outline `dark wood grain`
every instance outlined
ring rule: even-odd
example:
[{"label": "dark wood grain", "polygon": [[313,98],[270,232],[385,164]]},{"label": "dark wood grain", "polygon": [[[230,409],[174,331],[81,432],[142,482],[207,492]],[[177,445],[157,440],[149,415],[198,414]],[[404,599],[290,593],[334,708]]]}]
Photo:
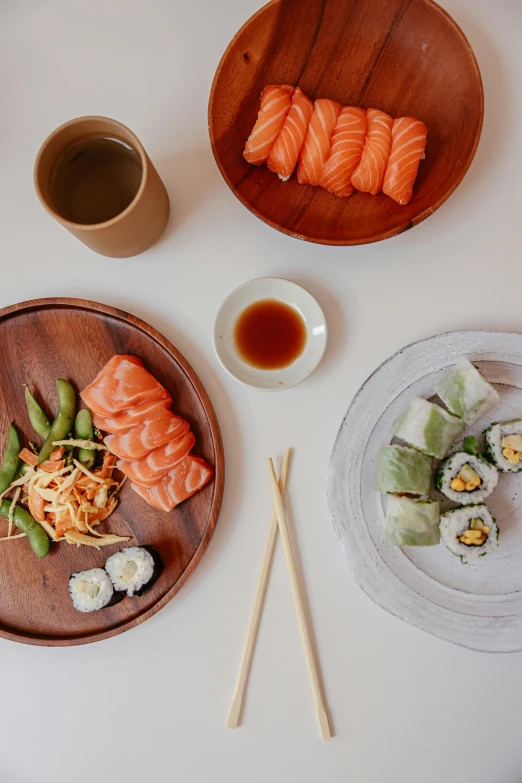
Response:
[{"label": "dark wood grain", "polygon": [[204,457],[215,469],[215,479],[200,492],[170,513],[163,513],[149,506],[128,487],[124,487],[119,506],[101,530],[133,536],[128,545],[151,545],[159,551],[164,564],[163,573],[148,593],[138,598],[126,598],[116,606],[88,614],[74,611],[68,591],[68,581],[72,572],[104,565],[107,557],[122,547],[114,546],[97,551],[86,547],[77,548],[66,543],[53,544],[49,555],[42,562],[36,558],[24,539],[0,544],[0,636],[16,641],[47,646],[67,646],[97,641],[123,632],[149,618],[169,601],[198,565],[212,536],[221,506],[224,482],[224,456],[219,426],[210,401],[199,379],[183,356],[157,331],[136,317],[104,305],[75,299],[41,299],[0,309],[0,444],[4,444],[9,423],[13,419],[27,439],[35,438],[25,410],[23,387],[25,382],[38,390],[39,396],[55,412],[55,381],[58,376],[71,379],[80,391],[90,382],[109,358],[116,353],[134,354],[142,359],[147,367],[173,396],[173,410],[188,420],[197,438],[196,453]]},{"label": "dark wood grain", "polygon": [[[243,204],[266,223],[290,235],[313,242],[336,245],[355,245],[385,239],[413,227],[434,212],[460,184],[475,154],[482,127],[484,104],[480,72],[472,50],[461,29],[442,8],[430,0],[273,0],[248,21],[230,43],[218,67],[212,87],[209,106],[209,132],[214,154],[224,179]],[[429,129],[426,159],[422,161],[410,204],[402,207],[383,194],[371,196],[357,192],[347,200],[339,199],[320,188],[298,185],[295,175],[285,184],[265,167],[250,166],[241,154],[258,113],[260,92],[266,84],[298,84],[314,100],[320,97],[334,99],[345,105],[380,108],[395,117],[410,115],[425,121]]]}]

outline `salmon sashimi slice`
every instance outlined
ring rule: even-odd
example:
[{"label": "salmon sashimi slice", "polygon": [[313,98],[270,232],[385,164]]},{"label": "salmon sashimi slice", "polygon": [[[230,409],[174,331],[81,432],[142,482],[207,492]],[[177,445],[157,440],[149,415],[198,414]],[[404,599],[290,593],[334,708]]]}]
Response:
[{"label": "salmon sashimi slice", "polygon": [[192,496],[205,486],[212,478],[214,474],[213,469],[201,458],[190,454],[156,484],[145,487],[131,482],[132,489],[151,505],[160,510],[169,512],[182,502]]},{"label": "salmon sashimi slice", "polygon": [[280,133],[290,108],[294,87],[287,85],[267,85],[261,93],[261,104],[257,119],[252,131],[246,143],[243,154],[248,163],[255,165],[262,165],[267,159],[274,143]]},{"label": "salmon sashimi slice", "polygon": [[352,184],[357,190],[375,195],[381,190],[385,171],[390,152],[393,118],[378,109],[367,109],[367,134],[360,162],[351,177]]},{"label": "salmon sashimi slice", "polygon": [[353,194],[354,188],[351,182],[351,177],[360,161],[365,142],[367,126],[366,113],[362,108],[348,106],[342,108],[337,120],[332,137],[330,154],[323,168],[322,177],[319,184],[334,195],[343,198],[347,198]]},{"label": "salmon sashimi slice", "polygon": [[116,466],[135,483],[149,485],[156,483],[186,457],[195,445],[195,437],[190,431],[180,437],[156,449],[140,459],[129,461],[119,459]]},{"label": "salmon sashimi slice", "polygon": [[147,401],[170,398],[169,394],[144,366],[141,360],[134,356],[120,355],[115,355],[106,364],[91,384],[86,387],[81,393],[82,399],[92,412],[103,417],[110,417],[122,412]]},{"label": "salmon sashimi slice", "polygon": [[169,416],[172,400],[169,394],[168,398],[142,403],[128,410],[113,417],[104,417],[93,414],[93,423],[99,430],[115,434],[125,434],[135,427],[148,421]]},{"label": "salmon sashimi slice", "polygon": [[310,120],[304,142],[300,153],[297,177],[299,184],[308,184],[316,186],[320,184],[324,164],[330,152],[332,135],[342,106],[334,101],[327,99],[319,99],[315,101],[313,114]]},{"label": "salmon sashimi slice", "polygon": [[403,117],[394,120],[392,131],[392,144],[384,179],[383,192],[401,205],[407,205],[412,198],[413,187],[418,171],[419,165],[424,155],[426,145],[428,128],[422,121],[410,117]]},{"label": "salmon sashimi slice", "polygon": [[121,435],[111,434],[104,438],[105,445],[118,457],[125,460],[136,460],[145,456],[155,449],[187,433],[190,425],[184,419],[169,412],[169,416],[148,421],[136,426],[126,433]]},{"label": "salmon sashimi slice", "polygon": [[297,87],[293,93],[291,107],[287,115],[282,128],[270,152],[267,162],[268,168],[279,176],[281,180],[286,181],[291,175],[296,165],[305,137],[306,133],[314,108],[313,102]]}]

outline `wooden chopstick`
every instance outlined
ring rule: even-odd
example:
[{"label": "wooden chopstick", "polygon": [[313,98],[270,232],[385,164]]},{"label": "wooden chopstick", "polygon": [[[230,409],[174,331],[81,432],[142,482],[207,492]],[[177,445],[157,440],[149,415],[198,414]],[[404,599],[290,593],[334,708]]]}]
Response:
[{"label": "wooden chopstick", "polygon": [[295,605],[313,693],[322,739],[325,741],[331,739],[331,732],[328,719],[326,705],[321,685],[319,671],[314,652],[301,593],[299,585],[282,495],[277,480],[272,459],[268,459],[269,468],[275,505],[282,542]]},{"label": "wooden chopstick", "polygon": [[[227,724],[228,729],[237,729],[239,721],[258,630],[264,601],[265,594],[278,531],[278,520],[276,510],[274,506],[272,513],[256,589],[255,597],[250,617],[239,669]],[[287,480],[291,453],[290,448],[285,453],[278,487],[282,496],[284,494]]]}]

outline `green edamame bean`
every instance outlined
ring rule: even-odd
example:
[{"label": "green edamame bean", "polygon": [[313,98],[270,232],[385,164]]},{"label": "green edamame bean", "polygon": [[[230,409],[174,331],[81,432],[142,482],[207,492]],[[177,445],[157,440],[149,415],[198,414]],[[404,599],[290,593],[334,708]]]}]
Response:
[{"label": "green edamame bean", "polygon": [[47,414],[34,397],[27,386],[25,388],[25,399],[30,422],[36,433],[45,439],[48,435],[52,426]]},{"label": "green edamame bean", "polygon": [[6,490],[14,479],[18,469],[20,460],[18,456],[21,450],[21,446],[19,436],[14,426],[11,424],[9,429],[7,443],[2,466],[0,470],[0,494]]},{"label": "green edamame bean", "polygon": [[64,440],[69,434],[73,425],[76,409],[76,393],[71,383],[63,379],[58,379],[56,382],[58,401],[58,412],[38,457],[38,465],[48,459],[54,448],[54,441]]},{"label": "green edamame bean", "polygon": [[[13,521],[16,527],[22,532],[26,534],[33,552],[40,558],[44,557],[48,554],[50,547],[50,540],[42,526],[37,522],[27,510],[20,506],[16,505],[14,509]],[[11,501],[5,498],[0,505],[0,516],[8,519],[11,505]]]},{"label": "green edamame bean", "polygon": [[[78,439],[89,440],[93,440],[94,436],[94,431],[91,411],[88,409],[82,409],[77,414],[75,422],[75,434]],[[95,460],[95,451],[91,449],[78,448],[78,461],[88,469],[93,467]]]}]

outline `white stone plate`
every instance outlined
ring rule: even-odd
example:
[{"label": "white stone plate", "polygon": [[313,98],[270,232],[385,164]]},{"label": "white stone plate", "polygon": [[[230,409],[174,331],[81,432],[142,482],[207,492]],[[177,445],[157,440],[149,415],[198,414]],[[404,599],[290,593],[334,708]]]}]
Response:
[{"label": "white stone plate", "polygon": [[[374,372],[357,393],[341,425],[330,459],[327,494],[334,525],[356,580],[369,597],[392,614],[436,636],[476,650],[491,652],[522,651],[522,474],[500,475],[498,487],[486,502],[500,528],[499,550],[467,566],[448,551],[443,543],[435,547],[390,547],[383,542],[385,497],[374,490],[376,459],[380,447],[391,442],[390,426],[412,397],[419,396],[429,399],[434,397],[433,383],[437,375],[454,364],[461,355],[469,358],[498,390],[501,402],[465,431],[464,435],[475,434],[483,442],[481,432],[492,422],[522,417],[522,333],[464,331],[442,334],[407,346],[389,359]],[[461,440],[450,451],[458,450]],[[443,498],[433,491],[432,497]]]}]

